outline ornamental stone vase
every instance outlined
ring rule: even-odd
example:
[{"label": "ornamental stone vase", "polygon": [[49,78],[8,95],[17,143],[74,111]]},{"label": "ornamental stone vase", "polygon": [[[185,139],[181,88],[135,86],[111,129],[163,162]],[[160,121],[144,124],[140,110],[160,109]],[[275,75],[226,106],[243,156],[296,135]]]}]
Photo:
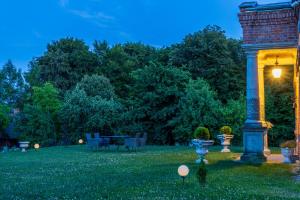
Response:
[{"label": "ornamental stone vase", "polygon": [[292,148],[281,148],[281,154],[282,154],[284,158],[283,162],[286,163],[292,163],[291,159],[294,153],[294,149]]},{"label": "ornamental stone vase", "polygon": [[200,161],[203,160],[207,165],[208,163],[208,162],[205,158],[205,156],[208,152],[208,147],[212,145],[213,145],[214,141],[212,140],[205,140],[197,139],[193,139],[192,141],[192,145],[196,147],[196,152],[198,156],[198,158],[195,162],[198,164],[202,162]]},{"label": "ornamental stone vase", "polygon": [[234,136],[232,135],[224,134],[220,134],[222,135],[218,135],[217,137],[220,141],[222,146],[223,146],[223,149],[220,151],[223,153],[227,153],[231,152],[229,148],[229,147],[231,144],[231,138],[232,140]]},{"label": "ornamental stone vase", "polygon": [[26,152],[26,149],[30,147],[29,146],[30,142],[26,141],[22,141],[20,142],[19,143],[19,147],[20,147],[22,152]]}]

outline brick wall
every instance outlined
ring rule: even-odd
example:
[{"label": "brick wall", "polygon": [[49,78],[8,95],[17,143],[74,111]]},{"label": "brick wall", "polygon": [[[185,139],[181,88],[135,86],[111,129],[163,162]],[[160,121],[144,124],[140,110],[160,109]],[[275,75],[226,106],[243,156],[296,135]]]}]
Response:
[{"label": "brick wall", "polygon": [[244,44],[274,43],[281,42],[294,42],[296,45],[298,40],[297,22],[297,18],[294,9],[288,9],[269,11],[252,11],[250,12],[242,9],[239,15],[239,19],[243,29],[243,36]]}]

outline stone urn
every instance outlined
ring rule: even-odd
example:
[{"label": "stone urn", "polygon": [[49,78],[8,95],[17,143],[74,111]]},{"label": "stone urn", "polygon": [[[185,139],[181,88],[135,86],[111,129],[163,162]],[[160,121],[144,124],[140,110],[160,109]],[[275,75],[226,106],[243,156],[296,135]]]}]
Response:
[{"label": "stone urn", "polygon": [[223,149],[220,151],[223,153],[227,153],[231,152],[229,148],[229,147],[231,144],[231,140],[232,140],[234,136],[232,135],[225,134],[221,134],[216,137],[220,140],[222,147],[223,145]]},{"label": "stone urn", "polygon": [[26,149],[30,147],[29,146],[30,142],[26,141],[22,141],[20,142],[19,143],[19,147],[20,147],[22,152],[26,152]]},{"label": "stone urn", "polygon": [[197,155],[198,155],[198,159],[195,161],[197,164],[201,163],[201,159],[202,160],[207,164],[208,164],[208,162],[205,158],[205,156],[208,152],[208,147],[212,145],[213,145],[214,141],[212,140],[205,140],[197,139],[193,139],[192,141],[192,145],[195,146]]},{"label": "stone urn", "polygon": [[291,159],[294,153],[294,148],[290,148],[286,147],[287,148],[281,148],[281,154],[282,154],[284,158],[283,162],[286,163],[292,163]]}]

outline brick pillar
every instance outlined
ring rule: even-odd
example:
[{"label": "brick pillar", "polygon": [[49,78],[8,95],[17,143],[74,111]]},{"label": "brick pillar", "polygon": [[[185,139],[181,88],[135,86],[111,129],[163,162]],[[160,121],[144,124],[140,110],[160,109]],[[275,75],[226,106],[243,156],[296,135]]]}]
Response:
[{"label": "brick pillar", "polygon": [[244,128],[243,135],[244,148],[244,152],[241,158],[242,161],[257,162],[262,162],[266,161],[265,151],[267,146],[267,128],[264,119],[264,96],[262,88],[263,86],[263,72],[261,68],[259,68],[258,64],[257,55],[258,51],[253,50],[251,51],[246,51],[247,57],[247,117]]}]

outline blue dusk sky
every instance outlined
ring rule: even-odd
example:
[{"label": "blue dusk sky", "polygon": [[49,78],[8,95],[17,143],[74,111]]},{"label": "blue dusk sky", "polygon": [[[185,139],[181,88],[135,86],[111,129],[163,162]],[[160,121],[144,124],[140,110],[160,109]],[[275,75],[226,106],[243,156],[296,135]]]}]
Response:
[{"label": "blue dusk sky", "polygon": [[[203,28],[207,25],[216,25],[220,26],[225,30],[228,37],[238,38],[242,37],[242,31],[237,18],[238,6],[244,0],[1,0],[0,13],[0,68],[10,58],[18,68],[26,70],[28,62],[34,57],[42,55],[46,48],[47,43],[65,37],[74,37],[82,39],[91,46],[94,40],[107,40],[110,44],[123,43],[127,41],[136,42],[141,42],[158,47],[169,45],[175,43],[180,42],[186,34],[195,32]],[[280,2],[279,0],[262,0],[258,3],[263,3]]]}]

